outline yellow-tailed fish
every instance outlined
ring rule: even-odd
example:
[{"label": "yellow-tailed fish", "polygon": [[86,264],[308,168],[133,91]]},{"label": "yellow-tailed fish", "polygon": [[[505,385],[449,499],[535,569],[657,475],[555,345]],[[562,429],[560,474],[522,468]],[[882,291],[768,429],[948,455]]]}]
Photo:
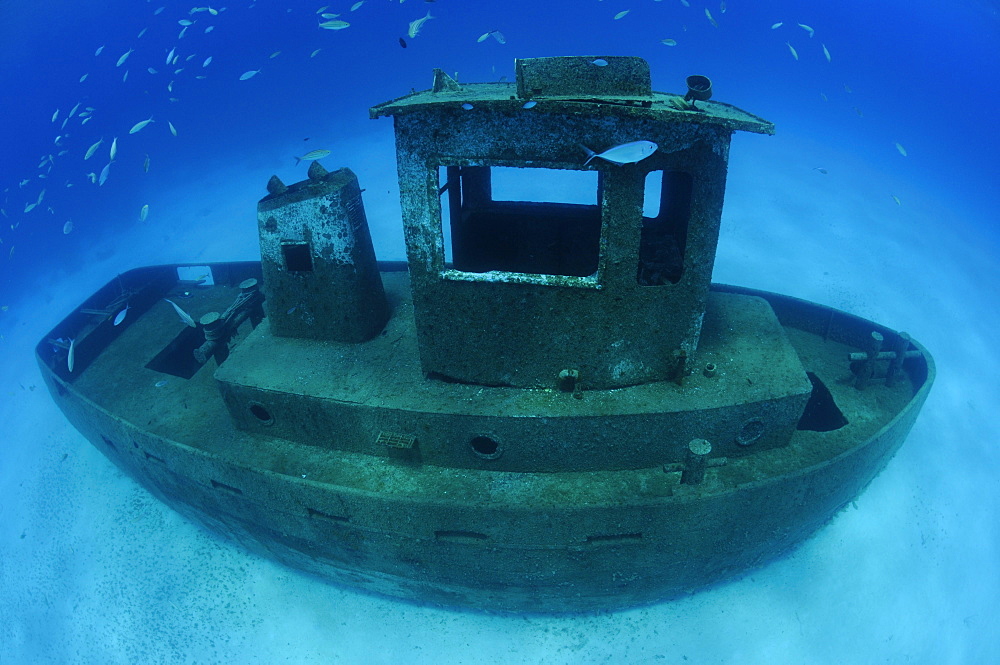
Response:
[{"label": "yellow-tailed fish", "polygon": [[114,161],[116,157],[117,153],[117,136],[115,138],[110,149],[110,161]]},{"label": "yellow-tailed fish", "polygon": [[170,121],[167,122],[169,130],[173,136],[177,137],[177,131],[176,129],[172,124]]},{"label": "yellow-tailed fish", "polygon": [[98,47],[95,52],[94,55],[97,56],[103,51],[104,47],[104,45]]},{"label": "yellow-tailed fish", "polygon": [[182,322],[183,322],[190,327],[196,328],[197,326],[192,317],[180,307],[170,299],[163,299],[172,305],[175,311],[180,318]]},{"label": "yellow-tailed fish", "polygon": [[54,123],[57,119],[59,115],[59,109],[56,109],[52,115],[51,118],[51,122]]},{"label": "yellow-tailed fish", "polygon": [[810,38],[814,36],[814,29],[807,25],[801,23],[797,23],[798,26],[809,33]]},{"label": "yellow-tailed fish", "polygon": [[350,23],[345,21],[339,20],[329,20],[319,24],[319,27],[324,29],[331,30],[339,30],[344,29],[350,26]]},{"label": "yellow-tailed fish", "polygon": [[67,365],[68,371],[72,373],[74,369],[75,363],[75,338],[70,340],[67,356]]},{"label": "yellow-tailed fish", "polygon": [[798,54],[795,48],[788,42],[785,43],[788,47],[793,58],[797,61],[799,58]]}]

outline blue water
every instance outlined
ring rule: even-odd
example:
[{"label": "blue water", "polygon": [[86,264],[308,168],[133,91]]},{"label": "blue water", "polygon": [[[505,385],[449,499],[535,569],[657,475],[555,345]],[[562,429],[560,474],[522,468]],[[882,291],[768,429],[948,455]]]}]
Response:
[{"label": "blue water", "polygon": [[[192,14],[193,3],[43,1],[0,4],[0,209],[0,351],[11,385],[2,398],[21,397],[34,377],[23,366],[30,347],[9,341],[41,333],[113,273],[156,261],[256,259],[256,205],[270,174],[292,183],[306,176],[294,158],[314,149],[329,149],[326,168],[349,166],[359,174],[379,259],[403,258],[390,119],[369,120],[368,107],[429,86],[436,66],[467,82],[513,80],[514,58],[565,55],[635,55],[649,60],[655,90],[683,93],[686,75],[710,75],[715,97],[776,123],[777,136],[739,135],[734,139],[717,277],[809,297],[914,330],[938,354],[943,374],[924,418],[954,436],[991,409],[988,383],[977,391],[964,381],[990,376],[996,335],[958,316],[995,311],[1000,190],[997,184],[1000,18],[995,2],[910,0],[776,1],[729,0],[723,13],[718,0],[646,0],[366,1],[353,12],[347,0],[328,5],[350,28],[321,30],[317,11],[327,0],[233,2]],[[801,637],[767,642],[767,652],[744,653],[738,633],[708,634],[681,647],[634,651],[538,641],[509,662],[682,662],[797,662],[863,662],[871,652],[890,662],[970,662],[997,653],[997,622],[955,600],[975,588],[998,589],[995,574],[978,577],[944,554],[940,556],[959,577],[909,596],[946,610],[900,615],[908,629],[846,632],[829,651],[816,645],[838,627],[832,614],[810,625],[805,609],[788,610],[776,628]],[[905,478],[872,492],[890,504],[932,488],[965,486],[918,475],[938,462],[929,430],[920,449],[920,422]],[[9,521],[35,445],[56,446],[41,424],[37,440],[7,445],[0,482],[0,519]],[[984,495],[953,497],[934,505],[933,515],[977,515],[976,525],[988,524],[998,503],[994,480]],[[19,632],[17,650],[0,650],[1,662],[41,662],[52,655],[39,641],[62,638],[72,620],[50,634]],[[90,653],[79,634],[73,652],[81,663],[146,652],[108,647]],[[995,528],[961,546],[988,561],[997,548]],[[459,628],[499,646],[509,627]],[[388,640],[377,663],[417,657],[412,643],[393,651]],[[243,639],[244,654],[279,653],[272,640]],[[841,578],[830,574],[819,591],[796,579],[803,596],[835,592]],[[475,653],[453,645],[440,662],[481,662]],[[705,605],[691,611],[701,622],[726,622],[725,612]],[[118,151],[103,187],[89,181],[109,162],[110,144],[117,137]],[[976,455],[993,455],[975,430],[962,438]],[[939,622],[951,647],[935,651],[927,634]],[[181,657],[124,658],[120,662],[199,662],[199,655]],[[317,615],[297,604],[314,637],[325,633]],[[292,653],[296,663],[330,651],[318,644]],[[361,642],[382,638],[377,621],[353,634]],[[905,272],[905,285],[866,295],[873,284],[887,284]],[[407,26],[430,10],[433,18],[411,39]],[[90,120],[66,115],[77,104],[94,109]],[[93,472],[110,483],[112,475],[94,453]],[[900,611],[881,596],[873,617]],[[847,259],[828,255],[832,239],[849,249]],[[750,644],[766,629],[745,617]],[[207,644],[179,628],[174,641]],[[428,628],[423,657],[431,658],[435,633]],[[603,643],[631,630],[624,619]],[[11,548],[24,524],[9,522]],[[776,593],[791,608],[799,591]],[[49,584],[66,577],[50,571],[38,576]],[[496,29],[507,43],[477,37]],[[832,565],[849,577],[857,562]],[[86,148],[103,138],[102,146],[85,162]],[[226,662],[226,655],[205,652],[203,660]],[[152,116],[153,122],[131,135],[133,125]],[[939,535],[971,532],[956,524]],[[770,607],[768,599],[757,597],[752,607]],[[180,20],[193,21],[182,38]],[[165,63],[171,48],[180,59]]]}]

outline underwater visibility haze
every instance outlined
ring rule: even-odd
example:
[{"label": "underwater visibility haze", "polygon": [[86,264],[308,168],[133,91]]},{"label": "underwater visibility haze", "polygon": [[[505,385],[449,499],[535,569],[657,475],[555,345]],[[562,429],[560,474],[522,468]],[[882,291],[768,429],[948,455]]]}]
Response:
[{"label": "underwater visibility haze", "polygon": [[[1000,324],[996,109],[1000,103],[1000,13],[993,2],[725,0],[482,0],[244,1],[214,5],[160,1],[69,2],[0,3],[0,88],[4,104],[0,141],[0,516],[0,663],[452,662],[549,663],[987,663],[1000,661],[1000,620],[991,608],[1000,591],[1000,499],[995,338]],[[409,603],[341,587],[249,552],[177,515],[113,465],[67,422],[43,386],[33,346],[91,294],[123,272],[154,264],[260,260],[257,207],[274,175],[287,185],[304,180],[311,163],[356,173],[377,258],[405,260],[393,118],[369,118],[369,108],[431,86],[436,67],[462,84],[515,81],[515,59],[585,55],[599,68],[616,56],[638,56],[649,63],[653,90],[683,95],[691,74],[711,78],[713,98],[775,123],[775,136],[739,132],[733,137],[713,281],[781,293],[835,308],[914,335],[936,358],[937,380],[908,438],[880,475],[823,529],[778,561],[687,597],[615,612],[505,615]],[[501,185],[511,200],[578,201],[577,184],[515,177]],[[650,146],[587,145],[608,163],[644,160]]]}]

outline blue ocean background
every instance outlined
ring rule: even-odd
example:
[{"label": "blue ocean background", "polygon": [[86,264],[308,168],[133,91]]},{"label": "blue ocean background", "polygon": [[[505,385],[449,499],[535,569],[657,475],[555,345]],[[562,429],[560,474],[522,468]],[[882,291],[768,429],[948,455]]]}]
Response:
[{"label": "blue ocean background", "polygon": [[[161,1],[69,2],[0,3],[0,191],[0,663],[991,663],[1000,662],[1000,620],[992,607],[1000,592],[1000,483],[997,479],[998,270],[1000,15],[995,1],[727,1],[679,0],[333,1],[325,9],[351,25],[338,31],[318,28],[323,1],[236,1],[213,6]],[[516,57],[637,55],[649,61],[655,90],[683,93],[688,74],[711,76],[715,97],[776,123],[776,136],[735,135],[715,280],[790,294],[828,304],[912,333],[936,356],[940,378],[906,445],[852,508],[787,558],[736,582],[660,605],[604,615],[511,618],[417,606],[340,589],[244,552],[177,517],[122,474],[65,422],[41,384],[31,348],[60,319],[115,274],[144,264],[258,259],[256,207],[272,174],[289,183],[304,179],[307,163],[295,159],[314,149],[331,150],[324,167],[349,167],[358,174],[379,259],[404,259],[391,119],[369,120],[368,107],[429,86],[436,66],[466,82],[513,80]],[[103,186],[90,182],[109,162],[113,139],[118,149]],[[413,38],[408,25],[428,12],[433,16]]]}]

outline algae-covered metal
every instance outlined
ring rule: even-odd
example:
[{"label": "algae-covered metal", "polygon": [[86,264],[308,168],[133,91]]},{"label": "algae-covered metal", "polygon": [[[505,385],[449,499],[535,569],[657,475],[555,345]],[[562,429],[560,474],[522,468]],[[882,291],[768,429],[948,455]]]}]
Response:
[{"label": "algae-covered metal", "polygon": [[[262,262],[145,267],[117,276],[39,342],[36,356],[53,398],[71,421],[109,458],[175,509],[257,551],[344,584],[414,600],[508,611],[578,611],[630,606],[686,593],[771,560],[810,535],[860,492],[901,444],[934,382],[934,362],[916,340],[868,320],[783,295],[710,284],[723,201],[730,136],[734,130],[772,133],[771,123],[711,99],[711,81],[688,76],[688,95],[653,93],[647,65],[638,58],[594,57],[517,60],[517,82],[465,85],[437,70],[432,88],[372,108],[372,116],[394,116],[407,263],[377,262],[354,173],[311,164],[307,180],[287,186],[274,176],[258,208]],[[497,184],[506,168],[540,182],[541,200],[504,199]],[[565,202],[553,174],[571,174],[585,201]]]}]

